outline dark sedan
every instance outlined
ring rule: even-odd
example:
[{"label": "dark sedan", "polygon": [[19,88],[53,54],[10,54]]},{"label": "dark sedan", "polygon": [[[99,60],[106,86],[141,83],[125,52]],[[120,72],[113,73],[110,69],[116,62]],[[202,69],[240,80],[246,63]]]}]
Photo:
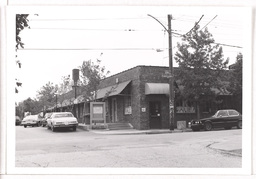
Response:
[{"label": "dark sedan", "polygon": [[218,110],[212,117],[200,119],[201,120],[193,120],[190,122],[189,123],[189,127],[194,131],[198,131],[202,129],[209,131],[213,129],[214,128],[220,128],[231,129],[232,127],[236,127],[239,129],[243,128],[242,127],[242,115],[238,112],[236,110],[230,109],[227,109],[223,110]]}]

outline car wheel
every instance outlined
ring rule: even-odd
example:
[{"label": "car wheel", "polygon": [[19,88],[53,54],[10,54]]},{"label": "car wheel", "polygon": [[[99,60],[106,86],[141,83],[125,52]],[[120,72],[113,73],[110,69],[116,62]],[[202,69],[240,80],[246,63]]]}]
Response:
[{"label": "car wheel", "polygon": [[25,128],[28,126],[24,125],[24,129]]},{"label": "car wheel", "polygon": [[204,126],[205,130],[208,131],[212,130],[212,124],[208,122],[206,122]]},{"label": "car wheel", "polygon": [[73,131],[76,131],[76,127],[73,127]]},{"label": "car wheel", "polygon": [[242,129],[242,121],[238,121],[237,127],[238,129]]}]

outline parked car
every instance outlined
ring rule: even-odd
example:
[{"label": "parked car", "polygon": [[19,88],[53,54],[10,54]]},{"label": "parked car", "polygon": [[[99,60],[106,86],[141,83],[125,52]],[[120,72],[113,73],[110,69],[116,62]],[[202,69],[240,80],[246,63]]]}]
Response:
[{"label": "parked car", "polygon": [[202,129],[209,131],[213,129],[214,128],[220,128],[231,129],[232,127],[236,127],[239,129],[243,128],[242,127],[242,115],[238,112],[236,110],[230,109],[226,109],[224,110],[218,110],[212,117],[200,119],[201,120],[193,120],[190,122],[189,123],[189,128],[190,126],[193,131],[198,131]]},{"label": "parked car", "polygon": [[53,113],[46,113],[44,116],[44,118],[42,118],[42,127],[45,127],[47,124],[47,120],[51,115]]},{"label": "parked car", "polygon": [[15,126],[16,125],[17,126],[21,124],[21,120],[19,116],[14,117],[16,118]]},{"label": "parked car", "polygon": [[49,130],[50,128],[53,132],[57,129],[55,128],[72,128],[75,132],[78,125],[78,122],[76,118],[75,118],[71,112],[54,112],[47,120],[47,126]]},{"label": "parked car", "polygon": [[40,126],[41,124],[41,120],[42,118],[38,115],[31,115],[27,116],[22,120],[21,125],[23,125],[25,129],[27,126],[32,126],[32,127],[36,126]]}]

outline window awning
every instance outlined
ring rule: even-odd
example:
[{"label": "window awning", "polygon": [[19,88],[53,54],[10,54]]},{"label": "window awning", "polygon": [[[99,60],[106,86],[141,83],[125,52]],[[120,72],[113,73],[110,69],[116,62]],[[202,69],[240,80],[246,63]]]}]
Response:
[{"label": "window awning", "polygon": [[145,93],[146,95],[155,94],[164,94],[169,95],[169,84],[167,83],[146,83],[145,86]]},{"label": "window awning", "polygon": [[124,89],[131,81],[131,80],[121,83],[119,83],[115,85],[100,89],[97,92],[97,99],[99,99],[105,97],[117,95],[121,93]]}]

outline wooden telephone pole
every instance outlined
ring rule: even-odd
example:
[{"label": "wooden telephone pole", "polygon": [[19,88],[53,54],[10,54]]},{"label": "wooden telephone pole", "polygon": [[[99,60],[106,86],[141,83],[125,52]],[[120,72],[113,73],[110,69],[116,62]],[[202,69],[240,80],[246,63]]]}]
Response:
[{"label": "wooden telephone pole", "polygon": [[168,33],[169,37],[169,76],[168,74],[169,80],[169,116],[170,130],[174,130],[174,122],[175,124],[174,115],[174,86],[173,88],[174,80],[173,64],[172,53],[172,39],[171,24],[172,16],[170,15],[167,16],[168,20],[168,29],[157,19],[151,15],[147,14],[161,24]]}]

